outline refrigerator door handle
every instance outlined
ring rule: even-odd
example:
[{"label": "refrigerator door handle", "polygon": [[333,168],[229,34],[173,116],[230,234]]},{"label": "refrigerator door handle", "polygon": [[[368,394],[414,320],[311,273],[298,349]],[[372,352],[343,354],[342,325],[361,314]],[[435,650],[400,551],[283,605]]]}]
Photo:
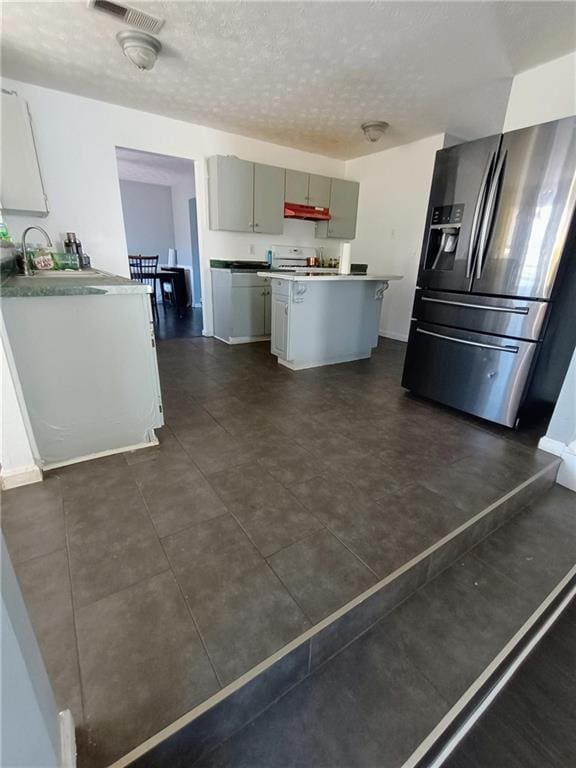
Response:
[{"label": "refrigerator door handle", "polygon": [[429,297],[422,297],[422,301],[454,306],[476,309],[486,310],[516,314],[528,315],[530,308],[526,306],[518,307],[503,307],[454,301]]},{"label": "refrigerator door handle", "polygon": [[416,332],[427,335],[461,344],[504,352],[516,354],[519,352],[519,347],[511,345],[496,345],[471,341],[429,331],[417,327]]},{"label": "refrigerator door handle", "polygon": [[480,279],[482,272],[484,262],[484,258],[488,237],[493,221],[497,196],[499,191],[507,154],[507,149],[501,155],[496,166],[491,186],[488,194],[485,213],[480,231],[478,254],[476,268],[476,279]]},{"label": "refrigerator door handle", "polygon": [[471,278],[473,256],[482,212],[486,196],[486,191],[492,168],[496,155],[495,151],[491,155],[487,163],[483,176],[474,212],[471,228],[469,245],[466,266],[466,278]]}]

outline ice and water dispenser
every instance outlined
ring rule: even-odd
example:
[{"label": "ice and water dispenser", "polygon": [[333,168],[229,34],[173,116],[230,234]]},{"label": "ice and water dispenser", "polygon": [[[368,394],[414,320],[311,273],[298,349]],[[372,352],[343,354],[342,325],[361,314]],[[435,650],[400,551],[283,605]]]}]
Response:
[{"label": "ice and water dispenser", "polygon": [[454,269],[456,254],[462,221],[464,208],[463,203],[445,206],[438,206],[433,209],[427,244],[425,263],[425,270],[441,270],[448,271]]}]

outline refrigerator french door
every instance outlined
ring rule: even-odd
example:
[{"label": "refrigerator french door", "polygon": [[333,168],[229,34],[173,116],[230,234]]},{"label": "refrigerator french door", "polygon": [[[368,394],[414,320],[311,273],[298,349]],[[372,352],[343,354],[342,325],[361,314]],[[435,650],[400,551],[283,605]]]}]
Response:
[{"label": "refrigerator french door", "polygon": [[480,140],[438,152],[435,166],[403,381],[403,385],[416,393],[507,426],[515,426],[545,340],[551,312],[558,298],[558,272],[571,257],[565,258],[576,204],[576,117]]},{"label": "refrigerator french door", "polygon": [[432,183],[426,222],[426,229],[421,258],[418,285],[426,288],[465,292],[470,291],[482,216],[497,157],[501,136],[497,135],[441,150],[437,154]]},{"label": "refrigerator french door", "polygon": [[489,295],[521,297],[548,300],[552,297],[552,292],[576,203],[576,117],[511,132],[503,135],[481,226],[472,289],[474,293]]}]

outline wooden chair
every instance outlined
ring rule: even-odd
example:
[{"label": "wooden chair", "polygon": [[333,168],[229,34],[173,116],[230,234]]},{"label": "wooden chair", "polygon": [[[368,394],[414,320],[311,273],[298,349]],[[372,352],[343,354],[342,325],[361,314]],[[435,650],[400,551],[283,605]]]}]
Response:
[{"label": "wooden chair", "polygon": [[152,288],[151,299],[152,307],[154,316],[158,319],[158,312],[156,292],[158,276],[158,264],[159,256],[129,255],[129,261],[130,275],[131,279],[135,280]]}]

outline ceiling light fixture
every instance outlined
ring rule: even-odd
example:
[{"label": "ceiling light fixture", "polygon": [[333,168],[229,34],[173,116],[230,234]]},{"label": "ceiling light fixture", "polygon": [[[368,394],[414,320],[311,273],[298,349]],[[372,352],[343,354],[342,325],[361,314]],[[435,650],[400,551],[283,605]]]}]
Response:
[{"label": "ceiling light fixture", "polygon": [[158,55],[162,48],[161,43],[153,36],[143,32],[129,30],[117,33],[116,38],[122,49],[125,56],[140,70],[151,70],[154,66]]},{"label": "ceiling light fixture", "polygon": [[366,138],[369,142],[374,143],[378,141],[389,127],[388,123],[384,121],[369,121],[362,124],[361,128]]}]

